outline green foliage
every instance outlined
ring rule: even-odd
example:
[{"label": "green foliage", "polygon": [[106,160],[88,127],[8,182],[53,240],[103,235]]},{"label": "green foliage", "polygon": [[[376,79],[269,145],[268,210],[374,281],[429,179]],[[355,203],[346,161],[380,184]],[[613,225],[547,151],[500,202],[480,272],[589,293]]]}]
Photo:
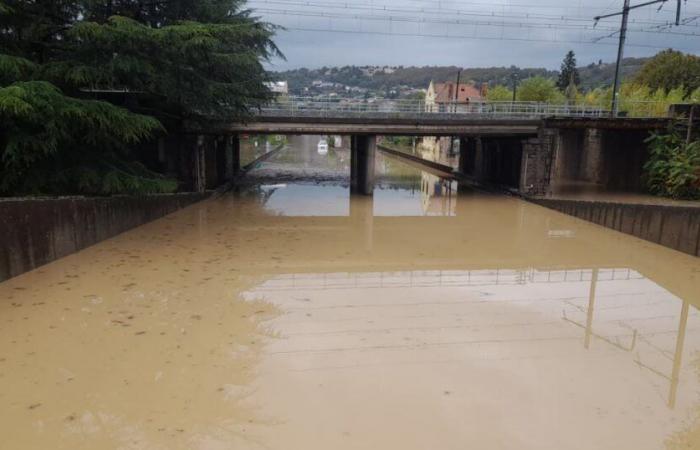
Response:
[{"label": "green foliage", "polygon": [[221,23],[233,16],[242,17],[248,15],[242,8],[244,1],[240,0],[184,0],[156,2],[152,1],[116,0],[86,0],[86,19],[90,21],[103,22],[113,16],[123,16],[155,28],[173,24],[182,21],[194,21],[206,23]]},{"label": "green foliage", "polygon": [[700,87],[699,87],[692,92],[688,98],[688,101],[692,103],[700,103]]},{"label": "green foliage", "polygon": [[411,136],[384,136],[384,142],[392,146],[405,147],[412,147],[414,142],[415,138]]},{"label": "green foliage", "polygon": [[405,97],[405,98],[410,100],[425,101],[426,96],[426,92],[424,91],[418,91],[410,94]]},{"label": "green foliage", "polygon": [[[288,80],[292,95],[308,95],[306,89],[313,93],[313,81],[317,80],[368,89],[375,92],[381,92],[400,86],[419,89],[426,89],[432,79],[436,82],[455,81],[458,67],[449,66],[399,67],[387,72],[381,71],[372,73],[369,67],[346,66],[316,69],[302,68],[276,73],[276,78]],[[555,78],[559,77],[559,72],[540,68],[521,68],[512,66],[505,67],[465,68],[462,72],[462,80],[471,81],[476,84],[487,83],[491,86],[510,86],[513,74],[522,80],[536,76]],[[581,78],[580,89],[587,91],[600,87],[612,85],[616,64],[595,62],[578,68]],[[630,78],[636,74],[648,58],[624,58],[622,66],[623,77]]]},{"label": "green foliage", "polygon": [[113,16],[104,23],[82,22],[72,28],[68,36],[74,42],[80,43],[71,53],[79,62],[67,64],[63,61],[49,66],[49,75],[68,84],[89,85],[100,87],[121,87],[158,96],[164,99],[163,106],[169,113],[197,119],[212,116],[232,118],[246,116],[251,108],[260,106],[273,98],[264,83],[269,80],[260,62],[278,53],[271,40],[272,27],[242,18],[230,19],[228,23],[179,22],[175,24],[154,28],[124,17]]},{"label": "green foliage", "polygon": [[666,196],[679,199],[700,199],[700,141],[696,140],[688,143],[680,128],[676,127],[665,133],[654,133],[647,141],[650,151],[650,157],[644,168],[647,175],[647,183],[651,192],[657,195]]},{"label": "green foliage", "polygon": [[490,88],[487,94],[487,100],[491,102],[507,102],[513,100],[513,91],[506,87],[501,85],[497,85],[496,87]]},{"label": "green foliage", "polygon": [[581,83],[581,78],[577,67],[577,63],[574,51],[569,51],[562,62],[560,74],[556,86],[563,92],[573,83],[574,86],[579,86]]},{"label": "green foliage", "polygon": [[661,52],[648,61],[646,63],[634,80],[636,84],[648,86],[652,91],[662,90],[668,92],[676,89],[683,88],[684,97],[688,96],[694,91],[700,87],[700,57],[691,54],[687,54],[669,49]]},{"label": "green foliage", "polygon": [[284,145],[288,143],[288,137],[285,135],[268,135],[266,136],[267,142],[268,142],[275,147],[277,147],[281,145]]},{"label": "green foliage", "polygon": [[[248,15],[239,0],[170,0],[166,2],[130,0],[0,0],[0,128],[0,195],[61,193],[107,194],[124,193],[173,192],[178,185],[133,160],[131,149],[165,131],[156,117],[167,118],[171,122],[184,119],[206,120],[207,116],[242,117],[271,98],[264,82],[269,79],[261,64],[264,60],[279,53],[271,39],[275,28]],[[131,105],[140,107],[135,98],[147,99],[149,118],[105,102],[84,99],[104,92],[117,93]]]},{"label": "green foliage", "polygon": [[126,194],[134,195],[146,193],[171,193],[177,190],[178,185],[176,181],[150,171],[142,164],[137,162],[125,163],[117,159],[103,159],[89,166],[77,166],[58,172],[50,179],[51,183],[48,187],[59,188],[59,191],[72,190],[82,193],[95,193],[103,195]]},{"label": "green foliage", "polygon": [[[684,88],[680,87],[667,92],[662,89],[654,90],[647,86],[634,83],[625,83],[621,86],[620,93],[620,111],[631,117],[638,117],[663,116],[667,114],[671,105],[675,103],[681,103],[685,102]],[[609,109],[612,102],[612,88],[598,88],[580,97],[579,102],[588,106]]]},{"label": "green foliage", "polygon": [[[50,167],[59,169],[69,163],[78,163],[82,161],[116,160],[119,151],[125,154],[126,146],[135,144],[150,136],[161,127],[158,121],[150,117],[137,115],[104,102],[77,99],[65,96],[58,88],[45,81],[15,82],[0,89],[0,123],[4,131],[0,153],[0,194],[29,194],[55,191],[46,181],[53,179]],[[66,181],[60,184],[70,193],[86,193],[86,184],[78,179],[73,187]]]},{"label": "green foliage", "polygon": [[566,99],[562,93],[557,88],[553,80],[542,77],[533,77],[523,81],[518,88],[517,97],[518,101],[531,102],[544,102],[552,104],[561,104],[565,103]]},{"label": "green foliage", "polygon": [[6,85],[20,79],[28,79],[37,69],[37,65],[27,59],[3,54],[0,54],[0,85]]}]

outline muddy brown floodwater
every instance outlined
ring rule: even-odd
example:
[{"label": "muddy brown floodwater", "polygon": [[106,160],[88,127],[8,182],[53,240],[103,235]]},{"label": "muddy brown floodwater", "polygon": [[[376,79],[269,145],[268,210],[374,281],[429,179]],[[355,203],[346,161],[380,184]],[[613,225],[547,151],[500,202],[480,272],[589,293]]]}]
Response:
[{"label": "muddy brown floodwater", "polygon": [[[265,180],[196,205],[0,284],[0,448],[4,450],[223,449],[323,450],[336,449],[688,450],[700,448],[700,260],[515,199],[458,189],[455,184],[378,155],[379,186],[373,198],[350,198],[345,183]],[[331,149],[324,159],[308,141],[292,141],[290,147],[258,170],[280,173],[283,159],[288,159],[288,173],[295,173],[295,161],[315,161],[324,170],[340,170],[344,151]]]}]

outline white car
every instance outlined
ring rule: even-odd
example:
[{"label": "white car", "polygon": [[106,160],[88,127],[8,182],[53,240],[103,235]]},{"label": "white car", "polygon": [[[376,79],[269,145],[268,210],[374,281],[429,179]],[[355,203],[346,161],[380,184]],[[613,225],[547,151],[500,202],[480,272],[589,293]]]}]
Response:
[{"label": "white car", "polygon": [[317,150],[319,155],[324,155],[328,154],[329,145],[328,144],[327,140],[323,139],[318,143],[318,148]]}]

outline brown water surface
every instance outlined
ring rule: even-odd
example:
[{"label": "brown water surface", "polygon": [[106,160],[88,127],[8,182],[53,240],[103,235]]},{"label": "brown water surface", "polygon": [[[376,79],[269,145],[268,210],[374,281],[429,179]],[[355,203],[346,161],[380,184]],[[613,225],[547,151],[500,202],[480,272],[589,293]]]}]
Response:
[{"label": "brown water surface", "polygon": [[[0,449],[169,449],[266,449],[283,450],[376,449],[651,450],[700,448],[700,268],[698,259],[508,197],[458,190],[455,184],[378,155],[379,186],[373,198],[351,198],[345,183],[268,180],[190,207],[0,285]],[[295,156],[324,165],[313,145],[295,144],[259,168],[263,171]],[[343,155],[329,153],[327,170],[343,167]]]}]

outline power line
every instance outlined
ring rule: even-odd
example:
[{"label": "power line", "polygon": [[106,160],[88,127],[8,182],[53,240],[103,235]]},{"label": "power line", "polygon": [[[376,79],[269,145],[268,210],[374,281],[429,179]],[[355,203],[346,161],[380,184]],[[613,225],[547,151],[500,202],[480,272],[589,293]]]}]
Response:
[{"label": "power line", "polygon": [[[427,18],[406,16],[391,16],[364,14],[354,14],[330,13],[319,11],[301,11],[278,9],[271,9],[261,8],[256,11],[268,14],[274,14],[288,16],[295,16],[340,19],[397,22],[454,25],[487,26],[523,28],[553,29],[572,30],[594,30],[593,25],[575,24],[564,24],[535,22],[529,23],[525,22],[503,21],[483,21],[471,20]],[[615,30],[615,28],[598,28],[604,31],[610,31]]]},{"label": "power line", "polygon": [[[255,11],[267,14],[273,15],[350,20],[398,23],[430,24],[504,28],[549,30],[603,32],[610,32],[609,36],[595,37],[594,42],[613,36],[619,32],[617,28],[609,27],[596,27],[592,25],[576,24],[566,24],[539,22],[494,21],[427,18],[404,16],[385,16],[387,15],[329,13],[320,11],[299,11],[293,10],[260,8]],[[682,36],[700,37],[698,33],[663,31],[659,29],[650,29],[637,28],[628,30],[632,32],[657,34],[664,34]]]},{"label": "power line", "polygon": [[[373,31],[369,30],[365,31],[342,29],[298,27],[285,27],[284,29],[288,31],[311,32],[322,32],[344,34],[393,36],[435,38],[448,39],[501,41],[534,42],[553,44],[565,43],[592,46],[614,46],[618,44],[607,42],[592,42],[588,40],[570,40],[572,39],[559,40],[531,38],[502,37],[490,37],[482,35],[435,34],[431,33],[410,33],[391,31]],[[633,44],[629,46],[640,48],[644,48],[656,50],[662,50],[668,48],[667,46],[650,45],[640,44]],[[691,49],[681,48],[677,49],[688,51]]]},{"label": "power line", "polygon": [[[257,3],[268,5],[291,6],[316,9],[325,8],[330,9],[353,10],[369,11],[389,13],[403,13],[457,16],[484,17],[495,19],[552,20],[558,22],[578,22],[590,24],[590,17],[578,16],[568,16],[564,14],[520,13],[510,13],[491,11],[473,11],[445,8],[402,8],[391,5],[384,5],[360,3],[337,3],[325,1],[274,0],[253,0],[253,4]],[[667,21],[652,21],[634,20],[636,24],[654,25],[665,24]],[[251,5],[256,9],[262,8]]]}]

